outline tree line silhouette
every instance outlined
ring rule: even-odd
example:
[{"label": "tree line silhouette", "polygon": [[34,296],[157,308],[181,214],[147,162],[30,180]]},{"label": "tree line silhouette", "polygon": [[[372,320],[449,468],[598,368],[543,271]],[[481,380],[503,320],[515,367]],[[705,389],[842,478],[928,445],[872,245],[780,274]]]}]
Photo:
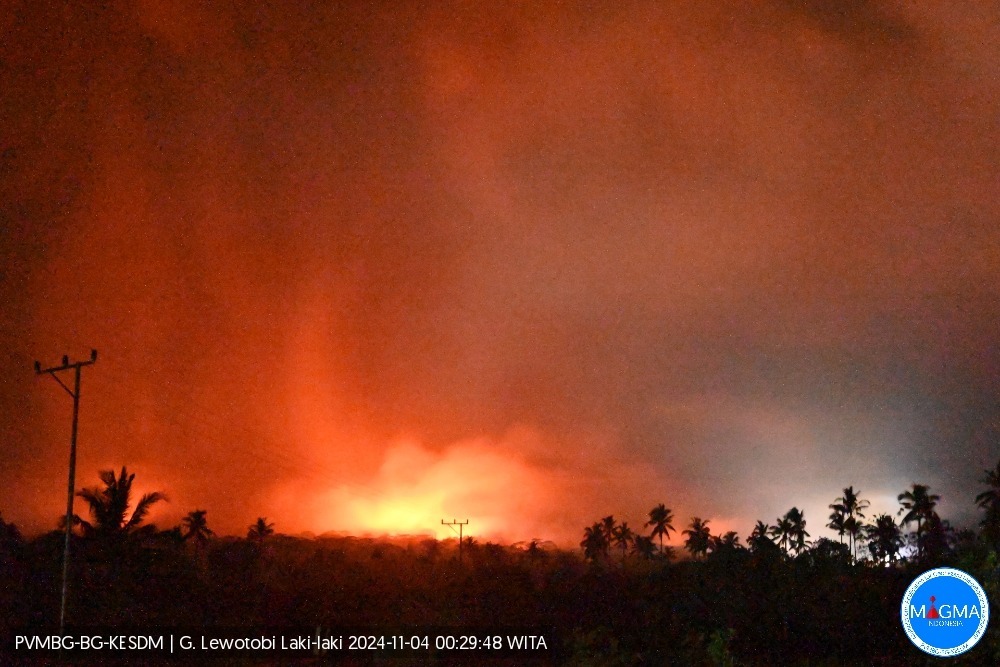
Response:
[{"label": "tree line silhouette", "polygon": [[[74,513],[73,522],[83,536],[105,546],[116,545],[130,539],[149,537],[156,533],[155,525],[142,525],[153,505],[168,498],[162,492],[145,493],[132,509],[132,485],[136,474],[129,474],[127,468],[123,466],[119,475],[112,470],[98,472],[104,488],[95,487],[82,489],[76,495],[84,500],[91,516],[89,521]],[[215,534],[208,526],[206,510],[197,509],[190,512],[183,518],[180,526],[168,532],[183,541],[190,540],[202,549]],[[248,527],[247,539],[259,543],[274,533],[273,523],[268,523],[264,516]]]},{"label": "tree line silhouette", "polygon": [[[866,523],[865,511],[871,504],[851,485],[828,508],[832,510],[826,525],[839,536],[838,544],[824,537],[811,542],[804,513],[795,506],[771,524],[758,520],[743,547],[735,530],[712,536],[708,520],[695,516],[681,533],[686,536],[683,547],[694,560],[705,559],[709,554],[742,551],[759,552],[777,549],[777,553],[794,557],[810,549],[820,549],[839,554],[855,563],[862,561],[872,565],[891,565],[902,559],[918,561],[942,557],[960,545],[967,545],[978,540],[976,532],[969,529],[956,530],[935,511],[940,497],[931,493],[927,485],[914,483],[910,488],[898,495],[900,523],[888,514],[879,514]],[[673,547],[663,545],[664,538],[675,532],[673,511],[661,503],[650,510],[644,527],[649,529],[649,535],[637,534],[624,522],[618,523],[612,514],[585,528],[580,544],[585,558],[591,561],[610,560],[612,548],[620,549],[623,564],[629,553],[644,560],[663,559],[670,560],[675,557]],[[980,524],[982,540],[995,548],[1000,537],[1000,462],[995,470],[986,471],[982,481],[988,488],[976,496],[975,504],[986,513]],[[916,530],[906,533],[903,529],[916,523]],[[909,547],[912,555],[901,555]]]},{"label": "tree line silhouette", "polygon": [[[609,515],[584,528],[580,551],[565,550],[540,539],[505,545],[465,538],[463,563],[458,562],[456,540],[439,541],[425,536],[379,539],[344,536],[296,537],[279,534],[265,516],[258,518],[241,538],[217,535],[211,528],[207,509],[194,509],[176,526],[163,530],[147,522],[151,508],[166,499],[158,491],[135,498],[133,472],[102,471],[99,486],[79,491],[86,515],[74,517],[69,614],[70,624],[233,627],[379,627],[390,625],[494,628],[535,626],[548,629],[554,647],[549,664],[855,665],[919,663],[923,658],[900,631],[899,604],[908,582],[926,569],[947,564],[976,576],[995,605],[1000,589],[1000,463],[982,477],[983,489],[973,500],[981,512],[980,530],[956,529],[936,513],[939,497],[925,485],[915,484],[898,495],[898,513],[866,516],[871,504],[851,485],[831,505],[827,525],[839,539],[811,538],[804,513],[795,506],[772,522],[757,521],[744,545],[735,530],[713,535],[711,521],[697,516],[681,527],[666,504],[656,504],[638,529]],[[0,519],[0,629],[5,637],[22,627],[53,627],[58,608],[62,534],[57,530],[27,540],[15,526]],[[1000,633],[991,626],[981,644],[956,664],[1000,664]],[[682,536],[683,558],[668,542]]]}]

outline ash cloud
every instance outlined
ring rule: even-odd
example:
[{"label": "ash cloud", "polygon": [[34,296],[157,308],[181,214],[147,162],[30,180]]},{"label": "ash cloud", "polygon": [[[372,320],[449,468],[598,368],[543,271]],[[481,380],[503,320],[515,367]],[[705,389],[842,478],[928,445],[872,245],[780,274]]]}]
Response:
[{"label": "ash cloud", "polygon": [[679,516],[715,516],[741,532],[798,504],[816,524],[845,485],[889,500],[912,481],[930,483],[953,519],[970,520],[974,480],[997,459],[997,195],[993,137],[997,136],[996,10],[847,3],[835,11],[814,2],[723,3],[698,8],[638,3],[599,9],[588,3],[482,8],[445,4],[422,10],[349,3],[319,10],[281,2],[243,9],[151,1],[65,10],[21,2],[2,20],[0,157],[5,363],[0,508],[6,518],[49,528],[59,512],[69,415],[62,394],[31,377],[30,361],[101,349],[101,360],[85,377],[79,480],[123,462],[171,495],[164,523],[199,507],[224,531],[241,532],[259,514],[321,533],[313,515],[282,508],[329,506],[329,531],[356,505],[390,493],[400,439],[414,442],[429,485],[453,465],[510,457],[516,484],[532,484],[547,501],[531,528],[570,541],[582,526],[610,512],[639,525],[649,507],[664,501]]}]

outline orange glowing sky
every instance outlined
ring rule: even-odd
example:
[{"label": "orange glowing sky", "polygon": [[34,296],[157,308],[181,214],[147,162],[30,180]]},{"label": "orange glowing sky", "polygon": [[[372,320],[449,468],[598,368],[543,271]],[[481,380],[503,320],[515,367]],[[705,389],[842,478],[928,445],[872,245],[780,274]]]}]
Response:
[{"label": "orange glowing sky", "polygon": [[811,0],[697,3],[349,3],[263,2],[241,6],[183,0],[71,5],[15,0],[0,14],[0,335],[6,352],[0,392],[0,514],[32,531],[54,526],[62,507],[70,405],[60,388],[31,374],[32,360],[102,354],[84,376],[78,484],[96,485],[96,470],[127,464],[144,490],[161,489],[171,498],[152,517],[163,526],[202,508],[218,533],[241,533],[261,514],[283,531],[443,533],[440,519],[470,519],[470,534],[509,540],[540,538],[576,544],[584,526],[610,513],[638,526],[657,502],[673,508],[679,529],[694,514],[741,533],[798,505],[817,536],[831,501],[852,483],[881,511],[894,511],[894,495],[916,480],[942,494],[942,512],[960,522],[971,519],[975,480],[1000,457],[998,82],[1000,8],[986,3],[822,2]]}]

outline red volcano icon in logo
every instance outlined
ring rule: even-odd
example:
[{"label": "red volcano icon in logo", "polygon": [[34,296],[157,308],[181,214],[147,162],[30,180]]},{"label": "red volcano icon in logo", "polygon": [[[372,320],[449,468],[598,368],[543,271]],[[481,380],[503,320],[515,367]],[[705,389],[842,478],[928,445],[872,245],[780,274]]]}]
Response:
[{"label": "red volcano icon in logo", "polygon": [[930,597],[931,605],[930,609],[928,612],[926,618],[929,619],[935,619],[939,618],[939,614],[934,604],[936,598],[933,596]]}]

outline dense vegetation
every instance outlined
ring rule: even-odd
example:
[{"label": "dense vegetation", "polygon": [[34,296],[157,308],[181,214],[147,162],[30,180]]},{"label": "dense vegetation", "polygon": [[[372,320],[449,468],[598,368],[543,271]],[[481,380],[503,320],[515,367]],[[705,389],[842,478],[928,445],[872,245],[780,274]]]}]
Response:
[{"label": "dense vegetation", "polygon": [[[696,517],[682,531],[686,553],[676,554],[666,543],[677,531],[671,511],[662,504],[651,509],[648,524],[637,530],[609,516],[585,528],[580,551],[569,552],[538,541],[509,545],[465,541],[460,563],[455,542],[423,538],[367,539],[348,537],[301,538],[282,535],[263,516],[250,526],[246,538],[217,537],[209,527],[207,511],[195,509],[178,527],[163,531],[143,523],[147,511],[161,496],[152,493],[132,503],[130,473],[101,473],[102,487],[81,491],[90,518],[78,520],[74,532],[69,617],[73,623],[99,626],[191,627],[411,627],[548,628],[556,663],[602,665],[657,664],[726,665],[861,665],[932,664],[905,637],[899,623],[899,604],[906,586],[921,572],[940,565],[956,566],[975,576],[987,590],[995,610],[1000,590],[1000,464],[983,478],[984,488],[975,500],[984,513],[978,530],[955,531],[935,513],[937,497],[919,483],[900,494],[899,523],[888,515],[866,517],[867,502],[850,486],[832,504],[828,524],[841,539],[809,541],[805,516],[795,507],[772,524],[760,521],[743,546],[737,534],[711,535],[710,522]],[[0,629],[7,638],[15,627],[57,627],[63,541],[61,529],[27,541],[14,526],[0,521]],[[1000,664],[1000,636],[994,624],[977,647],[953,664]]]}]

